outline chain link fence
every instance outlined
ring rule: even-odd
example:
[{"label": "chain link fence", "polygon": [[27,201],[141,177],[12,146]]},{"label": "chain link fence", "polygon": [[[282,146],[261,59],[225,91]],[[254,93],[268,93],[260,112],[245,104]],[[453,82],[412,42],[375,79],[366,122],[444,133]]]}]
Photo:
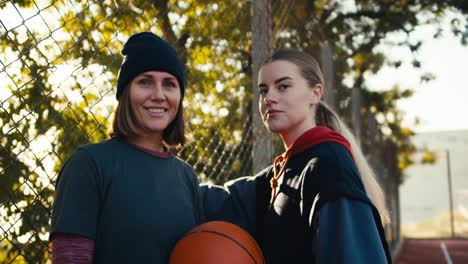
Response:
[{"label": "chain link fence", "polygon": [[[51,251],[48,240],[48,233],[55,181],[59,168],[76,147],[85,143],[98,141],[107,137],[116,101],[114,92],[117,72],[122,60],[120,50],[128,36],[136,32],[151,31],[162,36],[176,47],[188,68],[188,82],[184,104],[193,140],[176,154],[192,165],[202,181],[221,183],[237,177],[256,173],[253,168],[253,142],[258,138],[253,129],[252,108],[256,103],[252,94],[252,26],[252,1],[174,1],[160,0],[146,1],[98,0],[78,1],[74,0],[48,1],[33,0],[11,1],[0,0],[0,125],[1,129],[0,168],[0,263],[49,263]],[[300,41],[287,35],[286,28],[287,23],[301,23],[295,16],[288,15],[295,4],[287,1],[273,1],[269,14],[272,18],[273,47],[300,48]],[[393,213],[398,211],[397,184],[391,161],[387,156],[394,158],[397,152],[386,152],[391,143],[381,135],[379,154],[369,152],[377,169],[385,172],[381,181],[386,188]],[[394,241],[399,231],[397,226],[390,226],[389,239]],[[393,220],[398,224],[398,215],[394,214]],[[273,153],[280,153],[281,149],[277,147]]]},{"label": "chain link fence", "polygon": [[399,183],[398,171],[397,148],[396,144],[390,139],[384,136],[384,135],[379,128],[376,118],[372,113],[364,113],[362,120],[364,124],[362,125],[368,129],[362,131],[362,138],[374,138],[374,141],[362,141],[363,150],[372,166],[375,172],[379,182],[386,196],[387,207],[390,213],[390,223],[385,226],[387,239],[391,247],[396,247],[400,237],[400,214]]}]

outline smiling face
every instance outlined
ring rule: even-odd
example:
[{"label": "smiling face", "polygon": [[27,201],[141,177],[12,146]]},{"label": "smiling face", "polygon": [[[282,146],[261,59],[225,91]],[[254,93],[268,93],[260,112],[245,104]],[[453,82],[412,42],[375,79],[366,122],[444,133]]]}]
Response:
[{"label": "smiling face", "polygon": [[298,137],[303,133],[316,125],[315,120],[315,112],[316,106],[319,102],[322,95],[322,88],[321,83],[311,87],[305,78],[301,75],[300,70],[295,64],[284,60],[277,60],[265,65],[261,67],[259,74],[259,106],[263,121],[265,125],[269,130],[282,136],[284,142],[288,146]]},{"label": "smiling face", "polygon": [[178,81],[173,75],[165,72],[153,71],[148,71],[137,76],[130,82],[130,102],[132,111],[137,119],[142,135],[155,136],[162,138],[163,132],[175,118],[178,111],[181,98],[181,93]]}]

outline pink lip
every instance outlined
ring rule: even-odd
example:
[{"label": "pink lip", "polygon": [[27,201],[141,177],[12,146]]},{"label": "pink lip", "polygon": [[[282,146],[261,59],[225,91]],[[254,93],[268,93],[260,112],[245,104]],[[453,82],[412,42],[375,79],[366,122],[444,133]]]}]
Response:
[{"label": "pink lip", "polygon": [[282,112],[282,111],[274,109],[270,109],[266,111],[266,113],[267,115],[272,114],[273,114],[277,113]]},{"label": "pink lip", "polygon": [[159,106],[143,106],[145,109],[158,108],[164,109],[166,112],[168,108],[167,107]]},{"label": "pink lip", "polygon": [[[164,107],[154,106],[147,107],[149,106],[145,106],[144,108],[150,117],[158,118],[161,117],[166,116],[164,115],[168,112],[168,108]],[[165,111],[161,112],[152,112],[148,109],[153,109],[151,108],[155,109],[154,108],[162,109]]]}]

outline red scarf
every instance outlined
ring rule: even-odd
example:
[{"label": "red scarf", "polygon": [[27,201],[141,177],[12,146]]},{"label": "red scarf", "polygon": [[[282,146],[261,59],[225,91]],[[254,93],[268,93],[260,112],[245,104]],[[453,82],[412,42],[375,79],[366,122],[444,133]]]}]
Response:
[{"label": "red scarf", "polygon": [[[340,144],[344,146],[350,154],[354,161],[354,159],[349,142],[340,134],[334,131],[327,127],[323,126],[317,126],[302,134],[299,138],[297,138],[289,148],[284,153],[279,156],[275,158],[273,167],[274,171],[274,175],[270,181],[272,192],[270,203],[272,203],[276,194],[276,190],[278,183],[279,178],[283,175],[286,168],[289,158],[310,148],[321,143],[328,142],[332,142]],[[280,171],[278,171],[278,165],[283,161]]]}]

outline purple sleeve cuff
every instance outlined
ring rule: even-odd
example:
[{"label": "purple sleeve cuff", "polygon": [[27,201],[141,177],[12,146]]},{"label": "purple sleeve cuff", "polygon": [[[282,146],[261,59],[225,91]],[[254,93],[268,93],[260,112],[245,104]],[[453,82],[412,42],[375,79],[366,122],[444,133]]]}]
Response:
[{"label": "purple sleeve cuff", "polygon": [[78,264],[91,263],[93,262],[94,248],[94,241],[90,239],[82,237],[83,236],[65,234],[61,233],[54,234],[52,241],[52,247],[53,263],[56,264],[68,263],[71,264]]}]

